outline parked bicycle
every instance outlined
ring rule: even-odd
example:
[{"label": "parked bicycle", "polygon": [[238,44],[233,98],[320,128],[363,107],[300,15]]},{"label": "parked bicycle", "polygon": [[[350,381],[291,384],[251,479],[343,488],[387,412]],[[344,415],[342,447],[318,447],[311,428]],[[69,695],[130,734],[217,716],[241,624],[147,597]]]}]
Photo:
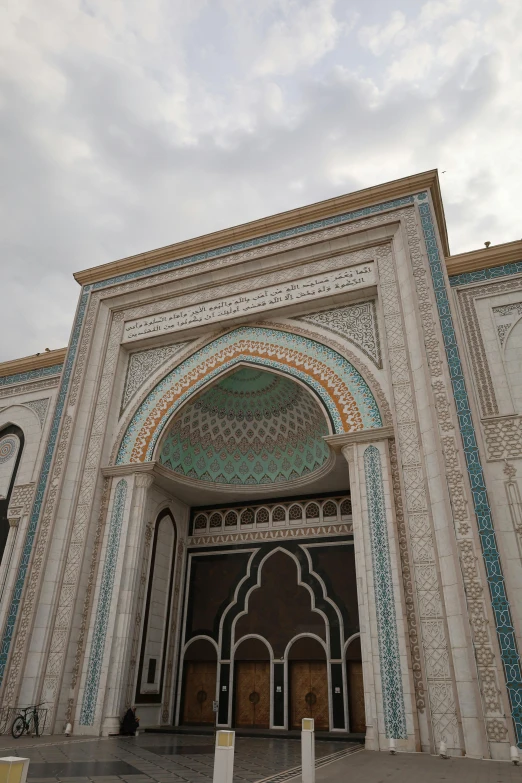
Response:
[{"label": "parked bicycle", "polygon": [[11,727],[11,732],[13,737],[18,738],[25,733],[32,736],[39,736],[43,731],[43,724],[40,720],[40,709],[44,703],[23,708],[19,708],[20,714],[15,717]]}]

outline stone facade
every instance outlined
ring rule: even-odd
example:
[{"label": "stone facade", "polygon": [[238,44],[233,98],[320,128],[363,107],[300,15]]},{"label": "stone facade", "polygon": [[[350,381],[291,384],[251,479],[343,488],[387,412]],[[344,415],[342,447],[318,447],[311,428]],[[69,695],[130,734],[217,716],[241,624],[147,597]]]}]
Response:
[{"label": "stone facade", "polygon": [[[176,247],[77,275],[83,287],[68,352],[0,365],[0,490],[4,529],[0,582],[0,698],[7,705],[47,701],[49,730],[60,732],[68,721],[77,735],[117,732],[123,709],[137,702],[143,723],[154,726],[208,718],[209,699],[218,701],[218,726],[249,720],[288,729],[295,723],[300,671],[319,678],[306,697],[319,725],[344,733],[364,723],[367,748],[386,750],[392,737],[403,750],[433,752],[442,740],[453,755],[508,758],[510,744],[522,744],[522,676],[520,664],[522,516],[522,267],[515,242],[488,258],[488,250],[449,258],[437,177],[431,173],[266,220],[266,231],[253,224],[235,232]],[[268,634],[259,595],[272,596],[275,563],[280,570],[286,613]],[[257,659],[265,683],[250,701],[261,706],[245,719],[241,684]]]}]

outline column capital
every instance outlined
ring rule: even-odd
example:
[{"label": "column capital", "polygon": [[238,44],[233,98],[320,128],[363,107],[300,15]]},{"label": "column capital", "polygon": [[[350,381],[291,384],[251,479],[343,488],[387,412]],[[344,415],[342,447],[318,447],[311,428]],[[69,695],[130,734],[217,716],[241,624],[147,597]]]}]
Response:
[{"label": "column capital", "polygon": [[368,428],[351,432],[337,434],[326,436],[323,438],[334,451],[339,452],[343,451],[344,447],[360,443],[371,443],[391,439],[395,437],[394,427],[391,426],[376,428]]},{"label": "column capital", "polygon": [[107,466],[101,468],[102,475],[108,477],[123,477],[141,474],[153,474],[156,462],[152,461],[147,462],[133,463],[128,464]]}]

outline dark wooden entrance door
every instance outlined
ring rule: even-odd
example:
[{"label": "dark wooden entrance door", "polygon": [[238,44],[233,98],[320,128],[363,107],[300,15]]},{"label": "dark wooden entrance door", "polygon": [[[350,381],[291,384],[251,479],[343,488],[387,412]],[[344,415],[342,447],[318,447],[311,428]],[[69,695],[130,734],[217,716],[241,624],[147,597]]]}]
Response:
[{"label": "dark wooden entrance door", "polygon": [[326,662],[290,661],[290,693],[291,727],[300,729],[302,718],[309,717],[314,718],[315,730],[328,730],[329,726],[328,705],[328,687]]},{"label": "dark wooden entrance door", "polygon": [[347,661],[347,672],[349,707],[350,728],[350,732],[361,733],[366,733],[364,693],[362,666],[362,662],[358,661]]},{"label": "dark wooden entrance door", "polygon": [[202,661],[193,661],[185,663],[183,711],[183,722],[191,724],[214,724],[215,716],[212,709],[212,703],[216,696],[216,662]]},{"label": "dark wooden entrance door", "polygon": [[270,723],[270,661],[241,661],[235,662],[235,726],[240,727],[249,727],[268,728]]}]

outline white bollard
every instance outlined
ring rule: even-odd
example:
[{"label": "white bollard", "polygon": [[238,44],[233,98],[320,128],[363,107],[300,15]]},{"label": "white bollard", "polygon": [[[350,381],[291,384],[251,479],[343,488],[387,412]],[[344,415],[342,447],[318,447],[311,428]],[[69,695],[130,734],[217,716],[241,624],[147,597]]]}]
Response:
[{"label": "white bollard", "polygon": [[302,718],[302,732],[301,736],[302,746],[302,783],[315,783],[315,759],[314,726],[314,719],[310,718]]},{"label": "white bollard", "polygon": [[17,757],[4,757],[0,759],[0,780],[3,783],[26,783],[29,764],[29,759]]},{"label": "white bollard", "polygon": [[515,746],[511,746],[510,749],[510,755],[511,761],[513,764],[518,766],[520,763],[520,757],[518,748]]},{"label": "white bollard", "polygon": [[395,755],[396,753],[396,739],[394,738],[390,738],[389,741],[389,750],[390,754]]},{"label": "white bollard", "polygon": [[213,778],[213,783],[232,783],[234,763],[234,755],[235,731],[219,730],[216,734],[215,756]]},{"label": "white bollard", "polygon": [[440,758],[444,759],[448,759],[446,742],[443,740],[440,741],[439,750],[439,754]]},{"label": "white bollard", "polygon": [[72,733],[72,726],[70,722],[66,724],[66,725],[64,733],[66,737],[69,737]]}]

